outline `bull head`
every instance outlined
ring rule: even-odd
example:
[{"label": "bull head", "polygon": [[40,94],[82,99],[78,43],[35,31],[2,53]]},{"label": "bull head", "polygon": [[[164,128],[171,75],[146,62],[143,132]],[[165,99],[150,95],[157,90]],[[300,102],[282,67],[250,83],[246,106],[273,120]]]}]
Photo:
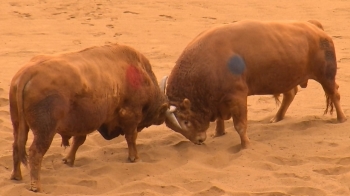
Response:
[{"label": "bull head", "polygon": [[[181,130],[182,129],[181,126],[178,121],[174,114],[175,110],[176,112],[176,107],[174,106],[170,106],[170,107],[166,112],[166,116],[167,120],[169,120],[176,128]],[[166,95],[165,88],[166,88],[166,84],[168,76],[166,76],[161,80],[160,87],[160,88],[163,94]]]},{"label": "bull head", "polygon": [[[206,135],[205,131],[196,132],[197,128],[201,129],[198,122],[193,120],[194,119],[188,120],[184,120],[180,118],[180,122],[178,119],[173,113],[177,112],[177,114],[183,114],[182,112],[186,111],[186,113],[191,113],[190,109],[191,107],[191,103],[188,99],[184,99],[182,103],[179,104],[179,109],[174,106],[170,106],[166,114],[166,125],[173,130],[181,134],[191,141],[196,144],[202,144],[202,142],[206,139]],[[166,95],[165,89],[166,89],[167,80],[168,76],[165,76],[162,80],[160,84],[161,91]]]}]

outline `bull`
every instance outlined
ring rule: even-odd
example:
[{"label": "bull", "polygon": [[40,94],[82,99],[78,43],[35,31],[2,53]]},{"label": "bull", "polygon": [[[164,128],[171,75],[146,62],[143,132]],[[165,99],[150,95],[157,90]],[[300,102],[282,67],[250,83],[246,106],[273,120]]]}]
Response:
[{"label": "bull", "polygon": [[138,161],[138,156],[136,146],[137,135],[143,128],[164,123],[165,115],[170,116],[167,99],[160,89],[150,63],[146,57],[131,47],[115,44],[88,48],[81,51],[52,56],[39,56],[35,57],[16,73],[11,82],[9,95],[11,120],[12,119],[14,140],[13,147],[13,170],[10,178],[18,181],[22,179],[20,163],[27,165],[26,145],[29,129],[33,132],[34,138],[29,150],[28,158],[31,182],[30,189],[35,192],[41,190],[40,175],[41,164],[43,157],[49,148],[56,132],[62,136],[62,146],[69,146],[69,139],[73,136],[70,150],[63,160],[66,164],[73,166],[77,150],[86,141],[86,136],[95,130],[99,131],[104,138],[109,140],[124,134],[128,146],[129,154],[128,158],[131,162]]},{"label": "bull", "polygon": [[306,87],[309,79],[313,79],[321,84],[326,95],[326,106],[325,113],[332,113],[335,106],[338,122],[345,122],[346,118],[341,108],[340,97],[335,79],[337,71],[337,64],[335,50],[332,39],[323,30],[322,24],[314,20],[308,22],[288,21],[259,21],[247,20],[215,27],[201,33],[188,44],[176,62],[167,81],[167,77],[163,78],[162,85],[172,107],[176,108],[175,115],[180,126],[171,122],[173,121],[166,120],[166,125],[175,131],[180,133],[196,144],[200,144],[206,140],[206,132],[211,122],[216,121],[215,136],[219,136],[225,134],[224,120],[233,119],[234,127],[240,137],[242,148],[246,148],[251,144],[247,135],[247,96],[254,95],[274,95],[276,99],[279,94],[283,94],[282,104],[277,113],[271,122],[276,122],[282,120],[298,89],[297,86]]}]

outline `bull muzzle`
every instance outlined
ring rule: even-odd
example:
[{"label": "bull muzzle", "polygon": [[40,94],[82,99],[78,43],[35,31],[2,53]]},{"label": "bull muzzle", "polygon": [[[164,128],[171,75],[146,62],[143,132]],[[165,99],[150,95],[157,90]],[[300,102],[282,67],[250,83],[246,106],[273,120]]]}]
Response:
[{"label": "bull muzzle", "polygon": [[195,144],[199,145],[203,144],[207,137],[206,134],[206,132],[199,132],[201,133],[197,133],[197,134],[194,139],[195,140],[190,140]]}]

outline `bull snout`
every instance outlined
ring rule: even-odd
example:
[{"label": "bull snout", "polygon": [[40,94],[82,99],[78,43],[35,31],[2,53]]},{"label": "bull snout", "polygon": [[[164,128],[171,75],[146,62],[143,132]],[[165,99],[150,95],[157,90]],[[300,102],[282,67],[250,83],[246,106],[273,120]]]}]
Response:
[{"label": "bull snout", "polygon": [[207,137],[206,132],[202,132],[198,134],[197,134],[193,140],[191,141],[195,144],[200,145],[205,141]]}]

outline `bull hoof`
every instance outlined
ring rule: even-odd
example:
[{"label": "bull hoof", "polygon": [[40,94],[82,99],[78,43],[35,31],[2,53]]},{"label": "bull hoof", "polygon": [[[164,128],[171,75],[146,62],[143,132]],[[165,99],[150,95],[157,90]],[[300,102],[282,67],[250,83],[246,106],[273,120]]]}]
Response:
[{"label": "bull hoof", "polygon": [[30,189],[28,190],[35,192],[40,192],[41,190],[40,186],[36,183],[31,183]]},{"label": "bull hoof", "polygon": [[273,117],[270,121],[270,123],[275,123],[280,121],[284,118],[279,117],[275,117],[277,116]]},{"label": "bull hoof", "polygon": [[12,172],[10,179],[13,180],[17,180],[18,181],[22,180],[22,175],[17,173]]},{"label": "bull hoof", "polygon": [[216,133],[211,135],[212,138],[218,137],[222,136],[226,134],[226,132],[219,132],[221,133],[216,132]]},{"label": "bull hoof", "polygon": [[69,158],[63,158],[62,160],[64,164],[69,165],[67,166],[73,167],[74,165],[74,160],[73,160]]},{"label": "bull hoof", "polygon": [[244,149],[249,149],[251,146],[250,142],[248,141],[244,142],[241,143],[241,147],[242,151]]},{"label": "bull hoof", "polygon": [[135,157],[130,157],[128,158],[131,163],[141,162],[141,160],[139,158]]},{"label": "bull hoof", "polygon": [[338,123],[342,123],[348,120],[347,119],[346,117],[343,118],[339,118],[337,119]]},{"label": "bull hoof", "polygon": [[35,192],[40,192],[40,188],[36,187],[32,187],[34,186],[30,187],[30,189],[28,190]]}]

